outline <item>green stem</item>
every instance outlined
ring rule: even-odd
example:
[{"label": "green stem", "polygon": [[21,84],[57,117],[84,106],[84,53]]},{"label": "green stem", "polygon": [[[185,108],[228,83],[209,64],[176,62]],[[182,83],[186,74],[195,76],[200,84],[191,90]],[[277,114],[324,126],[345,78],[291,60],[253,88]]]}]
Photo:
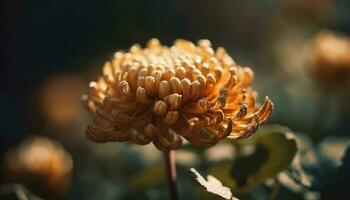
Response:
[{"label": "green stem", "polygon": [[176,175],[176,171],[175,156],[175,152],[174,150],[164,151],[164,158],[166,163],[165,164],[168,181],[168,185],[170,194],[170,199],[173,200],[178,200],[177,186],[176,183],[177,180]]},{"label": "green stem", "polygon": [[281,188],[279,181],[276,179],[274,179],[275,182],[270,195],[270,200],[276,200],[279,192],[280,190],[280,186]]}]

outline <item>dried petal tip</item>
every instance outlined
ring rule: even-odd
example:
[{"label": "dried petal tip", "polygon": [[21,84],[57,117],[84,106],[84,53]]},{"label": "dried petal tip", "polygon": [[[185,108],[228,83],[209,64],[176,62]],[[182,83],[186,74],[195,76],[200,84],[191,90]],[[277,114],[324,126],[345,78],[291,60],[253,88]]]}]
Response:
[{"label": "dried petal tip", "polygon": [[95,82],[90,82],[90,94],[85,97],[87,105],[94,117],[87,130],[87,135],[90,140],[97,142],[130,141],[139,144],[146,144],[151,142],[159,149],[164,151],[181,147],[183,137],[196,146],[207,147],[216,144],[219,140],[227,138],[234,139],[241,139],[251,136],[261,124],[265,123],[270,118],[273,108],[272,102],[267,98],[262,106],[257,110],[256,105],[257,92],[252,89],[253,71],[249,68],[244,68],[236,64],[223,47],[214,50],[209,40],[199,40],[197,46],[191,42],[184,40],[177,40],[172,47],[162,46],[158,39],[153,39],[148,42],[146,49],[136,45],[132,46],[129,52],[117,52],[113,59],[104,65],[102,76]]}]

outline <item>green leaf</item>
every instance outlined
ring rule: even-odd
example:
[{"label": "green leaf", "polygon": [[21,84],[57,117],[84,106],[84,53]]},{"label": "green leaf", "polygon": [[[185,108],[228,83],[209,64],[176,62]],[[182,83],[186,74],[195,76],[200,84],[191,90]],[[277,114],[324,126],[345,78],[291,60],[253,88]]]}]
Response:
[{"label": "green leaf", "polygon": [[237,143],[238,149],[244,149],[247,147],[252,147],[256,150],[248,155],[239,155],[233,162],[228,162],[210,169],[210,173],[222,181],[223,184],[231,187],[234,191],[245,192],[255,187],[269,178],[275,177],[279,173],[288,167],[292,161],[297,151],[297,146],[295,138],[291,131],[285,127],[277,125],[271,125],[263,128],[252,138]]},{"label": "green leaf", "polygon": [[163,185],[166,179],[165,174],[165,167],[163,164],[159,164],[150,167],[132,177],[128,182],[128,186],[129,188],[138,189],[145,189],[158,186]]}]

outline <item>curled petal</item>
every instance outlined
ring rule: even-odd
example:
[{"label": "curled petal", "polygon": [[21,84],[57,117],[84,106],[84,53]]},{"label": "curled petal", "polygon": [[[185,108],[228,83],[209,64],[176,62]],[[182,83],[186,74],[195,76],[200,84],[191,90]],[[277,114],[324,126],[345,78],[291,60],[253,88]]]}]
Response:
[{"label": "curled petal", "polygon": [[193,135],[185,137],[188,141],[189,141],[194,145],[200,147],[209,147],[214,145],[218,142],[218,138],[213,137],[211,138],[204,138],[204,137],[201,132],[201,130],[193,130]]},{"label": "curled petal", "polygon": [[262,124],[266,123],[266,122],[270,117],[272,113],[273,109],[273,104],[269,98],[267,97],[266,96],[264,103],[257,112],[256,112],[259,118],[259,123]]},{"label": "curled petal", "polygon": [[151,140],[155,140],[153,139],[156,138],[157,134],[159,134],[159,132],[156,126],[152,124],[147,124],[145,127],[143,133],[144,131],[145,137],[146,137]]},{"label": "curled petal", "polygon": [[248,108],[245,104],[241,104],[243,105],[240,105],[239,111],[237,112],[236,117],[239,118],[243,118],[247,115],[248,109]]},{"label": "curled petal", "polygon": [[126,112],[134,111],[137,107],[136,99],[135,101],[129,101],[114,97],[105,97],[103,101],[103,106],[107,107],[107,108],[121,111]]},{"label": "curled petal", "polygon": [[159,149],[165,151],[163,150],[170,149],[179,149],[182,144],[182,139],[176,134],[168,129],[168,128],[164,123],[159,120],[157,125],[159,133],[156,135],[156,139],[154,141],[155,146]]},{"label": "curled petal", "polygon": [[88,126],[86,133],[86,136],[91,140],[97,142],[103,142],[101,143],[112,141],[124,141],[128,140],[129,134],[127,131],[120,131],[112,129],[113,128],[107,129],[98,126],[94,123],[90,123]]},{"label": "curled petal", "polygon": [[215,136],[215,137],[219,139],[223,139],[225,138],[231,133],[232,129],[232,124],[233,124],[231,120],[230,120],[226,123],[216,124],[212,126],[205,127],[204,130],[208,131],[210,133]]},{"label": "curled petal", "polygon": [[193,103],[188,103],[184,108],[184,112],[195,114],[200,114],[204,113],[208,111],[210,107],[208,99],[204,98],[201,99]]},{"label": "curled petal", "polygon": [[[236,132],[231,132],[229,136],[227,137],[230,139],[242,139],[247,138],[254,134],[258,128],[259,126],[259,119],[258,115],[255,114],[250,124],[246,125],[242,125],[242,127],[237,128],[242,131]],[[233,130],[235,129],[234,127]]]},{"label": "curled petal", "polygon": [[131,140],[137,144],[141,145],[145,145],[150,143],[151,141],[151,139],[141,132],[135,130],[131,135]]},{"label": "curled petal", "polygon": [[135,117],[133,117],[122,112],[116,111],[115,110],[111,113],[113,121],[118,122],[120,124],[129,125],[136,122],[138,119]]}]

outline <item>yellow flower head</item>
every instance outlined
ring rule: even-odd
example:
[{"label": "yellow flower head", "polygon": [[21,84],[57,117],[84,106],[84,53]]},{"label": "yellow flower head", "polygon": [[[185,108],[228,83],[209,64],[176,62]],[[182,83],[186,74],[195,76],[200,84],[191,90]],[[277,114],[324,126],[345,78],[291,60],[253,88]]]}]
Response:
[{"label": "yellow flower head", "polygon": [[139,144],[147,144],[151,142],[159,149],[163,151],[179,148],[182,144],[182,137],[194,145],[202,147],[210,146],[225,138],[236,139],[246,138],[254,134],[258,127],[269,119],[273,108],[272,102],[267,98],[259,110],[256,106],[257,91],[252,90],[253,72],[250,68],[242,67],[236,64],[232,58],[226,53],[225,49],[221,47],[214,51],[209,40],[199,40],[197,46],[187,40],[176,40],[173,46],[169,47],[161,45],[157,39],[153,39],[148,42],[147,47],[143,49],[137,44],[133,45],[128,52],[117,52],[112,59],[103,66],[103,75],[95,82],[90,82],[90,93],[86,98],[88,107],[95,119],[87,127],[87,137],[94,142],[129,141]]}]

